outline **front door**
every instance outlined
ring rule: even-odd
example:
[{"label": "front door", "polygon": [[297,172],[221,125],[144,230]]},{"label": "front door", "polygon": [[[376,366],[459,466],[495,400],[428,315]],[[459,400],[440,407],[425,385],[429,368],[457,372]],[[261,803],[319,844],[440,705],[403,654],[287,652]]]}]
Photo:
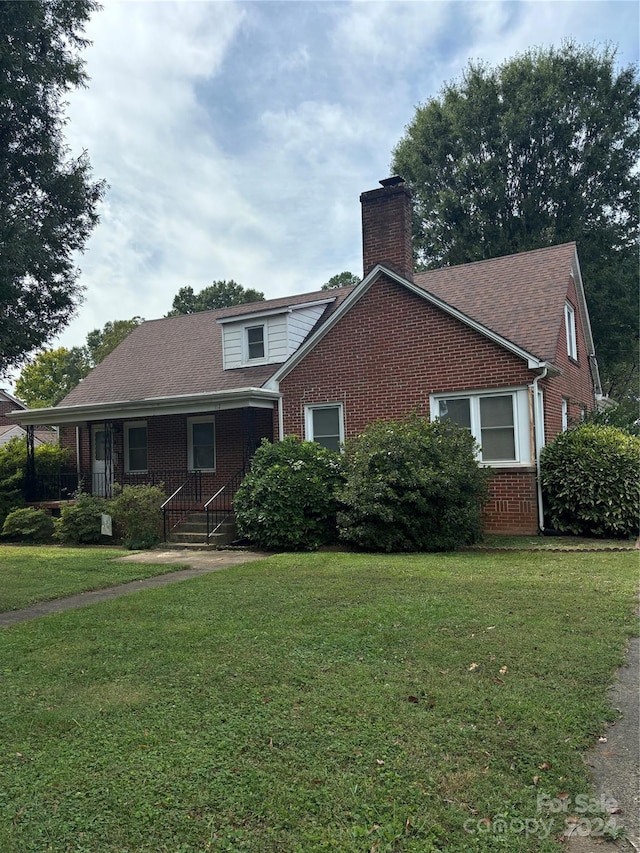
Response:
[{"label": "front door", "polygon": [[109,497],[111,492],[112,474],[111,431],[106,425],[94,424],[92,428],[92,494]]}]

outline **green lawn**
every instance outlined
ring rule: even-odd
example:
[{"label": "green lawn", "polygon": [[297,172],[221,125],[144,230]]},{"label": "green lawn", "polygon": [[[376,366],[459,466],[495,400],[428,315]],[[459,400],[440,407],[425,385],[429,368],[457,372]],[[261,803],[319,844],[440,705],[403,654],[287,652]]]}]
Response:
[{"label": "green lawn", "polygon": [[636,624],[633,615],[638,563],[636,553],[511,553],[387,556],[334,553],[277,556],[181,583],[4,629],[0,634],[0,727],[3,747],[0,768],[0,849],[5,853],[184,853],[196,851],[393,853],[559,851],[563,820],[536,807],[539,795],[590,793],[582,756],[612,716],[605,693]]},{"label": "green lawn", "polygon": [[130,563],[120,562],[116,558],[132,552],[111,548],[75,548],[51,546],[22,546],[0,545],[0,612],[19,609],[34,603],[81,592],[103,588],[168,572],[184,566]]}]

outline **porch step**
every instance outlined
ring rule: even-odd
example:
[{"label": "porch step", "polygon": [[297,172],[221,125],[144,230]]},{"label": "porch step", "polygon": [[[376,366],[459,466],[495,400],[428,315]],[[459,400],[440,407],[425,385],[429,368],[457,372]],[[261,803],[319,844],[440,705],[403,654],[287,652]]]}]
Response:
[{"label": "porch step", "polygon": [[[237,529],[234,516],[232,516],[225,520],[214,534],[207,539],[207,520],[206,513],[200,512],[192,512],[182,520],[172,529],[169,537],[171,542],[184,545],[198,545],[206,547],[216,547],[228,544],[237,539]],[[213,518],[214,527],[223,519]]]}]

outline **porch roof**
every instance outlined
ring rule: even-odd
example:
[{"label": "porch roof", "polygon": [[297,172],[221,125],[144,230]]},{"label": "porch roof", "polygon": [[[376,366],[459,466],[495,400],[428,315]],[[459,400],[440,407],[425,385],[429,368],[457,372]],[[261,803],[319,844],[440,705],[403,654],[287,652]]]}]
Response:
[{"label": "porch roof", "polygon": [[261,388],[247,387],[222,391],[143,398],[135,400],[125,400],[16,411],[11,413],[22,425],[57,424],[80,424],[89,421],[99,421],[140,418],[171,414],[189,414],[205,412],[213,412],[246,407],[261,408],[272,408],[275,401],[279,399],[279,393]]}]

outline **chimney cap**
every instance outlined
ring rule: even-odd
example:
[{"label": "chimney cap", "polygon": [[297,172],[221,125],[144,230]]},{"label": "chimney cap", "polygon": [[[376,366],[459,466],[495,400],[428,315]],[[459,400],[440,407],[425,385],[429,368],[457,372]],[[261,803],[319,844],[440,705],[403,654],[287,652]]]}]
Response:
[{"label": "chimney cap", "polygon": [[396,175],[397,176],[392,176],[385,179],[380,180],[379,182],[383,187],[387,187],[394,186],[405,183],[405,179],[403,177]]}]

